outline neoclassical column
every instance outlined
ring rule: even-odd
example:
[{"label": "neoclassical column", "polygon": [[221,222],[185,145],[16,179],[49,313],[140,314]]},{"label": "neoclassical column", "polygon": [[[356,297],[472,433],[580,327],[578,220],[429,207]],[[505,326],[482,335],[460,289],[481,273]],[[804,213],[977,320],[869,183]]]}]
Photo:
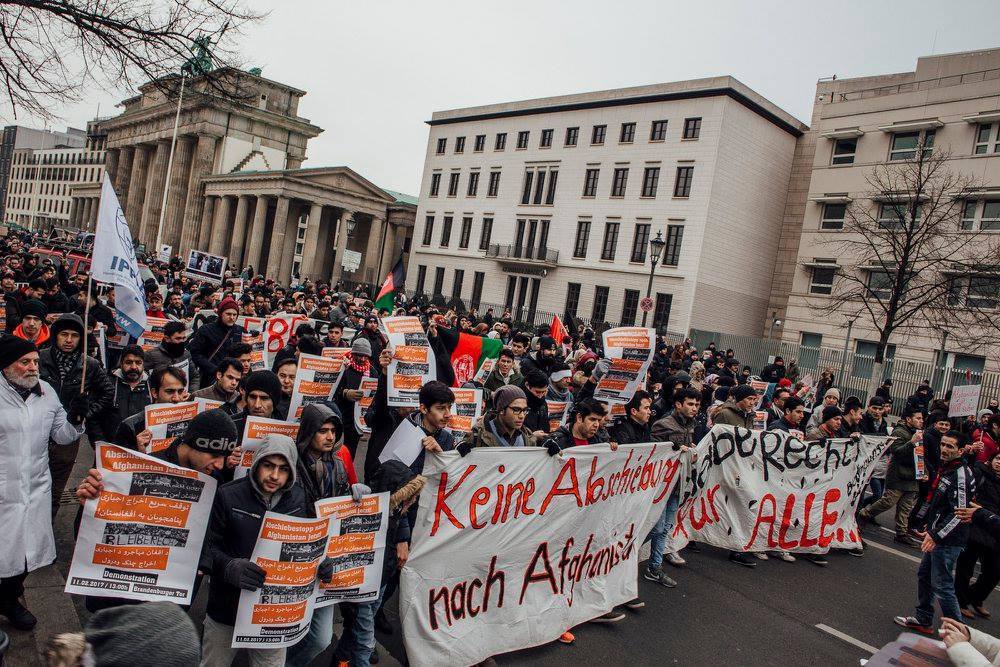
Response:
[{"label": "neoclassical column", "polygon": [[318,263],[318,244],[323,208],[322,204],[312,203],[308,215],[306,232],[303,245],[302,261],[300,271],[302,278],[319,278],[315,269]]},{"label": "neoclassical column", "polygon": [[87,224],[89,224],[90,202],[91,202],[90,198],[85,198],[81,200],[83,205],[80,223],[80,228],[86,228]]},{"label": "neoclassical column", "polygon": [[281,258],[287,226],[290,201],[288,197],[278,196],[277,203],[273,224],[269,250],[267,260],[266,277],[276,279],[281,267]]},{"label": "neoclassical column", "polygon": [[135,146],[125,146],[120,149],[117,171],[112,179],[112,184],[118,197],[120,205],[124,210],[126,208],[128,196],[128,188],[130,181],[135,150]]},{"label": "neoclassical column", "polygon": [[[187,188],[182,228],[179,242],[182,258],[197,243],[198,249],[206,249],[211,229],[202,229],[203,212],[207,197],[203,196],[202,178],[211,174],[213,168],[217,143],[217,137],[199,133],[194,150]],[[207,219],[212,220],[210,215]]]},{"label": "neoclassical column", "polygon": [[146,184],[146,193],[139,232],[139,241],[146,244],[147,249],[152,249],[154,245],[162,207],[162,199],[167,177],[166,171],[169,154],[169,143],[165,141],[157,141],[155,151],[149,167]]},{"label": "neoclassical column", "polygon": [[134,237],[137,237],[141,222],[144,202],[146,195],[146,186],[150,162],[154,148],[148,145],[140,144],[135,147],[135,153],[133,161],[133,165],[128,188],[129,196],[125,210],[126,220]]},{"label": "neoclassical column", "polygon": [[278,279],[281,284],[290,284],[291,270],[294,262],[295,248],[298,236],[298,222],[303,205],[299,204],[298,206],[290,206],[289,217],[283,244],[282,250],[280,267],[278,273]]},{"label": "neoclassical column", "polygon": [[70,220],[70,227],[81,228],[79,212],[80,214],[79,204],[80,200],[75,197],[71,199]]},{"label": "neoclassical column", "polygon": [[245,252],[242,263],[243,267],[252,266],[256,274],[262,274],[260,263],[269,202],[267,196],[257,195],[252,223],[247,239]]},{"label": "neoclassical column", "polygon": [[[206,195],[203,210],[203,214],[199,226],[199,235],[197,240],[196,249],[203,251],[208,251],[211,235],[213,214],[218,202],[219,197]],[[186,259],[188,253],[185,252],[181,257]]]},{"label": "neoclassical column", "polygon": [[209,253],[217,255],[221,255],[224,249],[229,234],[228,225],[228,220],[231,209],[232,198],[228,196],[222,196],[216,204],[213,218],[211,234],[209,246]]},{"label": "neoclassical column", "polygon": [[90,213],[89,218],[85,225],[86,229],[91,230],[95,229],[99,210],[100,202],[99,198],[93,197],[95,198],[91,198]]},{"label": "neoclassical column", "polygon": [[337,236],[337,246],[331,278],[332,284],[334,284],[343,277],[344,272],[343,267],[343,258],[347,247],[348,241],[347,224],[354,212],[344,209],[337,224],[336,232]]},{"label": "neoclassical column", "polygon": [[171,171],[164,224],[161,243],[170,245],[173,253],[179,252],[180,239],[187,196],[187,189],[196,141],[193,137],[179,136],[176,144],[174,159]]},{"label": "neoclassical column", "polygon": [[382,248],[382,231],[383,227],[386,223],[385,219],[372,216],[370,224],[367,245],[366,247],[362,274],[365,278],[366,282],[378,282],[381,276],[375,275],[378,271],[378,258]]},{"label": "neoclassical column", "polygon": [[232,237],[228,253],[230,266],[239,267],[244,253],[244,244],[248,223],[247,219],[249,207],[251,202],[251,196],[245,195],[239,195],[237,201],[235,216]]},{"label": "neoclassical column", "polygon": [[111,148],[105,150],[105,169],[113,184],[117,176],[120,160],[120,149],[115,148]]}]

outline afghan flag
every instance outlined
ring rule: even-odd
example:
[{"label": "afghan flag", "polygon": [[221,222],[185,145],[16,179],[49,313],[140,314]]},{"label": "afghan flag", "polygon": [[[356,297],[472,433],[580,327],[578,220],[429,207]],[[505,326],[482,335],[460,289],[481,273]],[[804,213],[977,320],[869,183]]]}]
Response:
[{"label": "afghan flag", "polygon": [[385,309],[391,313],[395,306],[395,297],[396,293],[403,290],[405,283],[405,272],[402,255],[400,256],[383,283],[374,302],[375,311],[379,311]]},{"label": "afghan flag", "polygon": [[[453,387],[459,387],[473,378],[484,361],[489,358],[498,359],[504,344],[498,339],[489,338],[461,332],[456,329],[438,328],[438,334],[445,349],[449,355],[451,367],[454,377],[451,383]],[[439,374],[439,379],[445,380],[446,374]],[[441,360],[439,356],[439,371]]]}]

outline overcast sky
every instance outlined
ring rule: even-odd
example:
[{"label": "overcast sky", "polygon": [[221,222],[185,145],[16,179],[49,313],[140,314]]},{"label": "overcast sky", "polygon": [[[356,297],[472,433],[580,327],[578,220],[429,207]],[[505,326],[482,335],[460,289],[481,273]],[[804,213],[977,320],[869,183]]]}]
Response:
[{"label": "overcast sky", "polygon": [[[251,2],[271,14],[243,37],[245,61],[263,68],[263,76],[306,90],[299,114],[326,130],[309,144],[305,166],[348,165],[382,187],[415,194],[418,190],[430,114],[436,110],[555,95],[730,74],[807,123],[817,78],[829,76],[849,77],[914,70],[917,56],[999,46],[1000,2],[993,0],[948,3],[911,0],[896,2],[861,0],[847,2],[706,0],[700,2],[568,0],[561,2],[507,0],[501,1],[260,0]],[[101,115],[109,115],[123,93],[95,91],[91,101],[61,111],[67,123],[81,128],[100,106]]]}]

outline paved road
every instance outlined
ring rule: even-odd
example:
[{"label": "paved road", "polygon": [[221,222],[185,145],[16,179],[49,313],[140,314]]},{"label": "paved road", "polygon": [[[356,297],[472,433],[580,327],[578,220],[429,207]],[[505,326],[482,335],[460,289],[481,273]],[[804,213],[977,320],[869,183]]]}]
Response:
[{"label": "paved road", "polygon": [[[728,562],[724,551],[708,547],[687,556],[688,566],[669,571],[680,584],[676,589],[664,589],[640,578],[639,587],[646,606],[614,626],[587,624],[573,629],[578,641],[572,646],[551,644],[497,657],[500,664],[562,665],[631,663],[636,665],[673,664],[782,665],[797,664],[854,665],[871,654],[862,645],[878,647],[894,639],[901,630],[890,621],[893,615],[912,612],[915,599],[915,575],[919,551],[893,543],[891,533],[879,528],[868,528],[865,535],[870,545],[862,559],[843,554],[831,554],[829,567],[821,568],[802,560],[793,564],[770,559],[751,570]],[[13,640],[9,665],[39,665],[38,652],[52,633],[78,631],[87,614],[80,603],[61,592],[72,549],[72,520],[76,509],[70,504],[61,509],[56,525],[59,561],[29,577],[28,603],[40,618],[39,628],[32,635],[9,630]],[[383,666],[406,661],[398,632],[391,636],[378,636]],[[1000,636],[1000,621],[973,621],[973,626]],[[90,448],[83,446],[75,477],[80,477],[89,464]],[[205,593],[197,599],[191,614],[199,625],[204,614]],[[986,603],[1000,614],[1000,593]],[[313,664],[328,665],[329,652]],[[390,617],[395,617],[395,599],[390,604]],[[356,465],[363,466],[363,447]]]}]

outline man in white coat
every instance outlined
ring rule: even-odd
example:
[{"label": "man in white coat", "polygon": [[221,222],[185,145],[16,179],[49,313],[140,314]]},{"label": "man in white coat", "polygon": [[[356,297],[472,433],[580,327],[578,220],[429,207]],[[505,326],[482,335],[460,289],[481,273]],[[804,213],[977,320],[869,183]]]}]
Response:
[{"label": "man in white coat", "polygon": [[36,619],[22,602],[24,580],[29,572],[52,563],[57,558],[51,518],[51,479],[48,466],[48,444],[50,439],[60,445],[74,444],[84,431],[83,421],[89,402],[85,395],[76,397],[65,410],[55,390],[39,377],[38,353],[34,343],[12,336],[0,338],[0,471],[0,524],[4,537],[0,552],[0,615],[5,616],[13,628],[26,631],[34,628]]}]

